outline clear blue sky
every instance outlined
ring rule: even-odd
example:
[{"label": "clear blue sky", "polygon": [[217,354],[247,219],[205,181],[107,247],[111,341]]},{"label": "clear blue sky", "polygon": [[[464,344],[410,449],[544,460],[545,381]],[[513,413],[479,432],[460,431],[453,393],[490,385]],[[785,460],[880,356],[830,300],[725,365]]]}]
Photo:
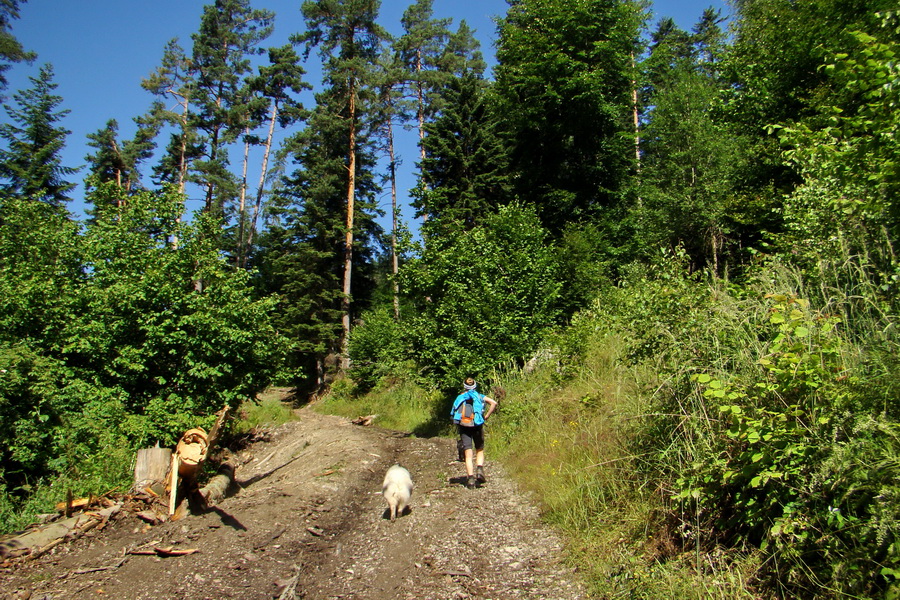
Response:
[{"label": "clear blue sky", "polygon": [[[31,65],[14,65],[9,73],[10,84],[6,93],[8,102],[13,92],[30,87],[28,77],[35,76],[41,64],[51,63],[54,69],[57,94],[64,99],[60,107],[71,111],[61,124],[72,131],[62,157],[66,166],[79,167],[91,149],[86,146],[86,135],[100,130],[111,117],[118,121],[120,133],[125,139],[133,134],[132,119],[146,111],[153,97],[140,87],[140,82],[158,66],[164,46],[171,38],[179,38],[182,46],[189,51],[191,34],[197,30],[203,7],[213,0],[27,0],[21,11],[21,18],[13,23],[13,32],[26,49],[36,52],[39,58]],[[504,15],[508,6],[505,0],[434,0],[435,17],[453,17],[453,29],[463,19],[474,29],[489,64],[493,64],[495,32],[493,17]],[[274,35],[264,43],[266,47],[285,44],[289,35],[304,30],[300,10],[301,0],[254,0],[251,6],[273,10],[276,15]],[[705,8],[712,6],[727,16],[730,11],[724,0],[659,0],[654,3],[654,21],[661,16],[671,16],[683,29],[690,29]],[[406,192],[414,183],[412,174],[417,156],[414,135],[398,142],[398,151],[403,161],[401,178],[398,185],[402,203],[406,203]],[[391,33],[401,33],[400,16],[413,0],[383,0],[380,21]],[[74,193],[70,208],[77,213],[83,210],[81,186]],[[388,209],[391,198],[385,193],[380,204]],[[83,171],[70,180],[81,180]],[[404,218],[410,220],[410,211],[404,211]],[[196,208],[196,201],[188,204],[189,209]],[[6,120],[6,113],[1,112],[0,121]]]}]

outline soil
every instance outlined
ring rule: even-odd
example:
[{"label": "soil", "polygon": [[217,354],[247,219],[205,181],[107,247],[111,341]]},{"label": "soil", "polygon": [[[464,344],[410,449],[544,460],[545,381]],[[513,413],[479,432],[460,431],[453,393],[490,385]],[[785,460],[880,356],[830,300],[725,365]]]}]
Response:
[{"label": "soil", "polygon": [[[299,419],[257,435],[255,441],[235,453],[237,491],[206,512],[152,526],[138,519],[134,512],[122,509],[105,527],[58,546],[37,558],[8,560],[0,566],[0,599],[39,600],[102,598],[129,599],[415,599],[574,600],[588,597],[578,572],[563,563],[563,543],[558,534],[541,521],[536,507],[488,455],[487,482],[474,490],[465,487],[465,468],[457,459],[455,440],[444,438],[417,438],[401,432],[354,425],[349,419],[318,414],[308,407],[296,411]],[[392,523],[381,493],[381,482],[387,469],[398,462],[411,472],[415,486],[410,509]],[[158,548],[198,551],[190,554],[166,556],[131,552]]]}]

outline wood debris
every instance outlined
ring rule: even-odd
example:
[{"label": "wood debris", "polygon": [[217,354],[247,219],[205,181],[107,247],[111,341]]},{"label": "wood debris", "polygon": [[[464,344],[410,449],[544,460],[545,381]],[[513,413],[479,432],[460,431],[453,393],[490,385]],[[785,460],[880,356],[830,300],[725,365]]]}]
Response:
[{"label": "wood debris", "polygon": [[370,415],[357,417],[351,421],[353,424],[361,426],[370,426],[378,416],[378,414],[372,414]]}]

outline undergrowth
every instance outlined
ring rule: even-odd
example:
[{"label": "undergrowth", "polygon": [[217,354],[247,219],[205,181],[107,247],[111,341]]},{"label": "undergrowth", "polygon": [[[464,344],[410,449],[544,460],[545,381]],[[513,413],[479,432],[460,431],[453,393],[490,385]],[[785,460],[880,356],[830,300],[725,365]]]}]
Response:
[{"label": "undergrowth", "polygon": [[739,287],[690,275],[674,260],[651,269],[634,271],[625,285],[604,290],[600,300],[577,316],[567,330],[547,342],[536,371],[509,369],[501,376],[509,394],[489,437],[513,472],[542,503],[547,519],[559,525],[570,537],[573,560],[587,573],[599,597],[751,599],[755,597],[896,598],[900,546],[895,535],[900,517],[900,430],[894,392],[898,375],[893,321],[860,270],[853,278],[842,268],[845,288],[822,278],[815,288],[803,287],[804,276],[773,264],[751,285]]}]

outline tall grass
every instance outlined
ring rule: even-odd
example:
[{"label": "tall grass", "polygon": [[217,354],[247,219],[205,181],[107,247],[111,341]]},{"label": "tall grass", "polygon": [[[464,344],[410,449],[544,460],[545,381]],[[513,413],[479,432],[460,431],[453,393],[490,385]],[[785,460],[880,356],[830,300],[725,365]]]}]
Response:
[{"label": "tall grass", "polygon": [[900,486],[895,477],[900,436],[896,398],[899,370],[895,321],[882,286],[861,261],[849,259],[840,264],[821,263],[815,277],[775,263],[759,271],[756,279],[743,287],[688,276],[674,262],[653,272],[637,273],[627,285],[605,290],[597,304],[577,316],[567,330],[546,344],[543,363],[532,373],[510,368],[497,375],[509,393],[489,436],[504,461],[541,502],[547,517],[568,533],[575,561],[589,574],[600,597],[670,598],[857,597],[895,593],[900,547],[894,532],[900,516]]}]

